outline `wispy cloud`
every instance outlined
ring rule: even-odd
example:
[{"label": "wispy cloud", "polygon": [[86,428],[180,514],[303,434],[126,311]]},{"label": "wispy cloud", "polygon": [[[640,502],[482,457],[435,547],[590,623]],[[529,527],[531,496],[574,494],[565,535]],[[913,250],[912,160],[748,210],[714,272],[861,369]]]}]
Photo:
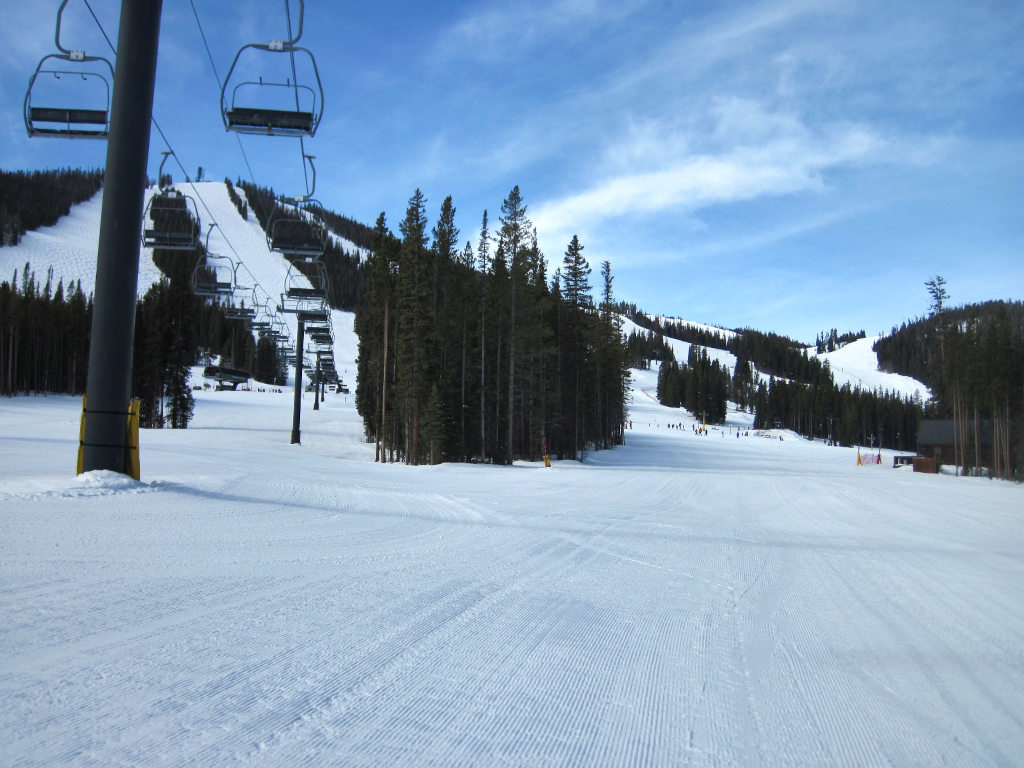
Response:
[{"label": "wispy cloud", "polygon": [[[541,204],[533,215],[540,229],[561,235],[590,227],[591,223],[625,216],[667,213],[686,214],[710,206],[824,188],[828,169],[884,155],[886,140],[867,127],[847,123],[813,130],[793,114],[769,112],[756,103],[737,99],[721,100],[713,110],[709,138],[697,138],[685,131],[663,131],[655,124],[633,131],[610,150],[608,167],[619,171],[595,182],[582,191]],[[703,150],[694,150],[697,145],[710,146]]]},{"label": "wispy cloud", "polygon": [[475,7],[438,35],[434,51],[435,56],[441,59],[466,58],[488,61],[502,61],[513,54],[547,42],[561,35],[583,36],[595,27],[625,17],[644,4],[646,0],[621,0],[615,3],[604,0],[555,0],[551,2],[486,3]]}]

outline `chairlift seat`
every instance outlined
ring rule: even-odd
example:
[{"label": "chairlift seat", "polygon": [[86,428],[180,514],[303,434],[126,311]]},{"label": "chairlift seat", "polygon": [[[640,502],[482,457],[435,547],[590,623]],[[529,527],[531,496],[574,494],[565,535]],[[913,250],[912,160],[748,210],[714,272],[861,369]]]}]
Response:
[{"label": "chairlift seat", "polygon": [[43,122],[93,124],[106,125],[108,121],[107,111],[103,110],[71,108],[61,108],[31,107],[30,112],[31,120]]},{"label": "chairlift seat", "polygon": [[325,251],[324,241],[310,238],[272,236],[270,244],[270,250],[281,253],[287,257],[305,258],[321,256]]},{"label": "chairlift seat", "polygon": [[144,246],[156,249],[171,250],[195,250],[197,242],[196,237],[191,232],[179,232],[149,229],[145,229],[144,234]]},{"label": "chairlift seat", "polygon": [[314,112],[236,106],[226,111],[227,125],[228,129],[244,133],[260,133],[270,135],[303,136],[312,135],[315,124]]},{"label": "chairlift seat", "polygon": [[209,296],[213,297],[230,296],[233,292],[233,288],[232,283],[228,282],[212,281],[207,282],[201,281],[197,281],[194,286],[194,294],[201,296]]},{"label": "chairlift seat", "polygon": [[323,290],[316,288],[289,287],[286,292],[286,298],[303,299],[319,299],[324,298],[325,294]]},{"label": "chairlift seat", "polygon": [[[31,107],[29,111],[28,131],[30,136],[50,136],[74,138],[106,138],[109,133],[108,113],[104,110],[61,108]],[[86,126],[103,126],[98,128]]]},{"label": "chairlift seat", "polygon": [[326,310],[302,310],[297,313],[298,319],[306,323],[326,322],[328,318],[328,314]]},{"label": "chairlift seat", "polygon": [[224,314],[226,318],[238,320],[250,320],[255,317],[255,309],[248,307],[238,307],[232,306],[225,309]]}]

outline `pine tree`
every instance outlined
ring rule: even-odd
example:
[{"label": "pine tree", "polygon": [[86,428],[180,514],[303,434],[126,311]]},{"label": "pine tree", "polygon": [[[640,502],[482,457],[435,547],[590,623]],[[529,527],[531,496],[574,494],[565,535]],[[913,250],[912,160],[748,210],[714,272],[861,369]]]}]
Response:
[{"label": "pine tree", "polygon": [[564,255],[562,269],[562,296],[567,305],[566,320],[562,330],[565,342],[565,351],[563,355],[563,374],[568,384],[569,403],[562,403],[572,415],[571,447],[573,457],[579,458],[586,430],[584,407],[584,401],[587,396],[587,384],[593,372],[584,369],[585,331],[587,313],[591,306],[589,275],[592,270],[582,255],[583,247],[574,234]]},{"label": "pine tree", "polygon": [[412,465],[420,463],[420,419],[422,410],[429,392],[429,368],[435,348],[435,338],[432,331],[426,229],[425,198],[418,188],[409,201],[405,218],[400,226],[402,237],[396,286],[396,342],[397,346],[396,377],[401,391],[402,409],[405,425],[405,460]]},{"label": "pine tree", "polygon": [[527,260],[527,240],[531,225],[526,217],[527,209],[516,184],[502,204],[501,226],[499,235],[508,264],[509,277],[508,286],[508,318],[507,363],[506,369],[507,381],[506,445],[507,451],[505,462],[511,465],[517,454],[515,403],[516,399],[517,352],[521,343],[517,316],[519,312],[530,265]]},{"label": "pine tree", "polygon": [[488,214],[486,208],[483,213],[479,238],[476,252],[479,277],[477,282],[480,299],[479,326],[479,425],[480,433],[479,456],[481,460],[485,459],[487,442],[486,437],[486,378],[487,288],[488,282],[486,278],[491,268],[491,263],[489,250],[490,246],[488,227]]}]

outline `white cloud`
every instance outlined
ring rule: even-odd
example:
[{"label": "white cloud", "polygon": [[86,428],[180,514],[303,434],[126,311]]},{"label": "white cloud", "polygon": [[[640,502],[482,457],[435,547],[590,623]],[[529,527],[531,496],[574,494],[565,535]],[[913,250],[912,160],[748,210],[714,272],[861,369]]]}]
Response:
[{"label": "white cloud", "polygon": [[[625,140],[613,142],[606,167],[614,172],[580,192],[539,205],[534,216],[540,231],[560,235],[588,228],[592,222],[632,215],[691,212],[710,206],[824,188],[824,173],[833,167],[883,157],[887,142],[867,127],[845,124],[813,130],[792,114],[767,111],[757,103],[736,99],[719,99],[711,112],[712,128],[699,140],[690,132],[663,130],[655,123],[631,128]],[[707,146],[702,152],[692,149],[699,144]]]},{"label": "white cloud", "polygon": [[579,36],[595,26],[627,16],[646,0],[610,2],[603,0],[556,0],[549,2],[489,3],[464,16],[439,35],[434,54],[443,59],[467,57],[490,61],[499,61],[522,49],[541,44],[567,32]]}]

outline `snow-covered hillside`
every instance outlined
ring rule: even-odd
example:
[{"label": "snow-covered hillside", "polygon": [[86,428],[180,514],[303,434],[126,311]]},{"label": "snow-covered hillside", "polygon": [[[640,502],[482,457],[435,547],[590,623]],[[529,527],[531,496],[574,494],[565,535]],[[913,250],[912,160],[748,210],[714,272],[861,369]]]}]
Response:
[{"label": "snow-covered hillside", "polygon": [[[721,365],[734,373],[737,360],[734,354],[727,351],[711,347],[706,347],[709,359],[717,361]],[[685,363],[689,355],[691,343],[667,337],[664,337],[666,343],[672,350],[677,361]],[[638,334],[647,334],[648,330],[638,325],[628,318],[622,316],[622,334],[627,337],[634,332]],[[722,329],[715,329],[708,326],[700,326],[705,329],[720,332]]]},{"label": "snow-covered hillside", "polygon": [[[228,195],[224,182],[201,182],[194,184],[179,184],[174,187],[195,201],[202,227],[204,242],[209,231],[208,247],[210,252],[228,257],[238,265],[235,303],[244,300],[247,306],[266,305],[271,311],[279,305],[289,266],[283,257],[270,251],[265,235],[254,215],[242,219]],[[83,291],[88,295],[94,291],[102,189],[89,201],[73,206],[69,215],[60,219],[54,226],[27,233],[17,246],[0,248],[0,273],[6,280],[17,270],[19,278],[26,261],[40,283],[44,282],[49,268],[53,268],[54,288],[60,278],[66,283],[80,279]],[[162,275],[152,261],[152,251],[143,247],[140,240],[138,294],[140,298]],[[281,320],[286,323],[292,339],[296,337],[295,316],[282,315]],[[348,241],[335,236],[335,241],[354,254],[358,249]],[[156,189],[148,188],[145,199],[147,206]],[[245,191],[238,188],[237,192],[244,201]],[[211,222],[217,225],[210,231]]]},{"label": "snow-covered hillside", "polygon": [[[635,372],[626,445],[576,463],[418,467],[374,464],[351,398],[332,394],[318,412],[304,395],[301,445],[289,445],[292,393],[198,391],[193,429],[142,432],[142,483],[101,472],[73,477],[80,400],[67,397],[0,399],[0,764],[7,766],[161,765],[714,766],[1014,765],[1024,753],[1024,614],[1018,609],[1024,586],[1024,486],[892,469],[888,452],[880,466],[857,466],[855,449],[831,448],[783,432],[753,433],[741,413],[703,438],[693,435],[689,415],[654,402],[655,373]],[[350,322],[336,322],[340,348],[355,351]]]},{"label": "snow-covered hillside", "polygon": [[[72,206],[69,214],[59,219],[55,225],[25,233],[19,245],[0,248],[0,279],[9,280],[16,271],[20,285],[23,268],[27,262],[40,285],[45,283],[48,270],[53,268],[53,288],[62,279],[65,285],[80,279],[82,289],[86,296],[94,292],[102,197],[102,189],[88,201]],[[140,297],[161,276],[150,255],[140,259],[138,280]],[[147,201],[152,192],[147,190]]]},{"label": "snow-covered hillside", "polygon": [[[930,392],[924,384],[913,378],[880,370],[878,359],[872,345],[880,338],[876,337],[860,339],[844,346],[834,352],[817,355],[812,347],[807,353],[828,362],[837,386],[847,385],[867,391],[879,390],[893,392],[905,397],[917,397],[924,403],[930,399]],[[734,373],[737,360],[731,352],[707,346],[708,357]],[[665,341],[672,349],[677,360],[684,363],[687,359],[692,345],[687,342],[665,337]],[[686,323],[694,327],[719,334],[726,338],[734,337],[736,332],[696,323]],[[622,318],[624,335],[628,336],[631,332],[642,333],[648,332],[627,318]],[[674,318],[653,318],[661,321],[682,322]]]},{"label": "snow-covered hillside", "polygon": [[876,336],[856,340],[841,347],[833,352],[818,354],[811,348],[809,354],[829,363],[834,379],[839,386],[848,385],[870,391],[883,390],[897,393],[905,397],[917,397],[923,402],[927,402],[931,396],[930,392],[924,384],[913,378],[880,370],[877,355],[872,346],[882,337]]}]

